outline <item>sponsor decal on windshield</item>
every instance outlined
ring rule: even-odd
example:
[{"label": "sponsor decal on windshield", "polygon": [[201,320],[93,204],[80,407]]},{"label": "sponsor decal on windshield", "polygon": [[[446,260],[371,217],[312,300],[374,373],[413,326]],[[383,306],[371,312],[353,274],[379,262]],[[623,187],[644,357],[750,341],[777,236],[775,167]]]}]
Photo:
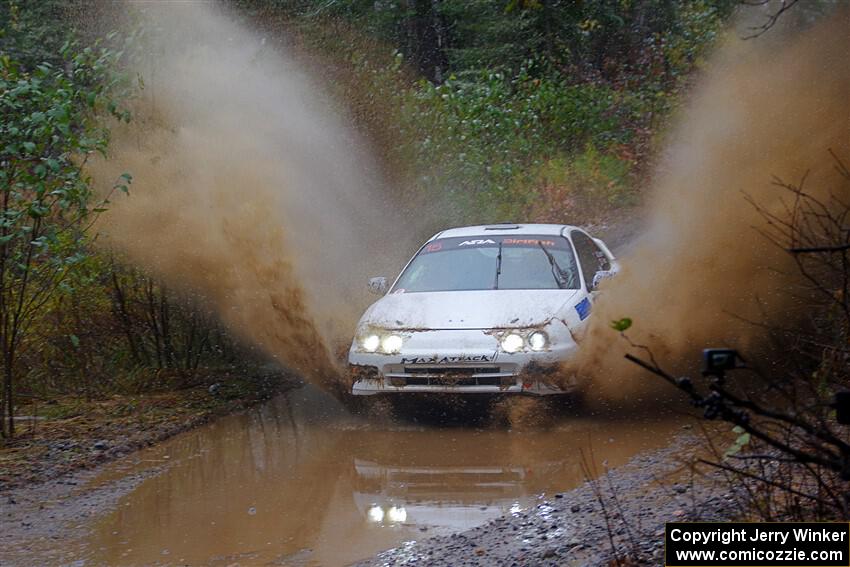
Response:
[{"label": "sponsor decal on windshield", "polygon": [[483,238],[465,238],[461,237],[440,239],[425,245],[421,253],[426,254],[450,250],[484,248],[495,248],[499,246],[510,247],[532,247],[537,248],[541,246],[548,248],[570,250],[570,244],[565,237],[531,235],[526,237],[506,237],[499,236]]},{"label": "sponsor decal on windshield", "polygon": [[548,247],[552,247],[556,246],[556,242],[552,240],[544,240],[535,238],[531,239],[526,239],[506,238],[501,242],[505,245],[516,245],[535,246],[542,245]]}]

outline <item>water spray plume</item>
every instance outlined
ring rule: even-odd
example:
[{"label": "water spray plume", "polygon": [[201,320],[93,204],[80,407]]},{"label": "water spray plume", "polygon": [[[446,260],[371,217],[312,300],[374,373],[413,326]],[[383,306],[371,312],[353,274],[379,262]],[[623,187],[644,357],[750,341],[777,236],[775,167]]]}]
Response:
[{"label": "water spray plume", "polygon": [[630,317],[635,324],[627,333],[633,342],[649,346],[661,362],[680,371],[693,370],[680,362],[697,360],[699,350],[707,346],[733,346],[753,354],[764,346],[764,329],[750,322],[788,325],[805,307],[788,292],[798,284],[790,257],[756,230],[769,228],[747,196],[768,212],[785,215],[787,193],[773,183],[777,178],[796,184],[806,175],[805,188],[817,196],[839,191],[841,179],[829,150],[850,160],[850,33],[850,10],[841,10],[828,21],[793,38],[769,42],[731,40],[716,54],[684,110],[659,168],[648,205],[647,230],[623,260],[623,273],[605,284],[575,368],[593,376],[594,391],[616,398],[643,391],[652,380],[622,359],[629,346],[609,327],[612,320]]},{"label": "water spray plume", "polygon": [[[322,385],[334,387],[339,368],[334,352],[349,340],[362,306],[367,270],[400,260],[393,253],[407,253],[385,212],[384,188],[362,141],[325,97],[318,85],[291,61],[266,46],[262,40],[207,3],[140,5],[147,27],[157,30],[151,55],[136,69],[146,83],[131,125],[116,130],[109,160],[94,165],[93,178],[106,180],[125,170],[133,175],[130,197],[117,199],[99,227],[102,242],[171,283],[212,302],[225,323],[250,342]],[[409,225],[402,233],[413,234]]]}]

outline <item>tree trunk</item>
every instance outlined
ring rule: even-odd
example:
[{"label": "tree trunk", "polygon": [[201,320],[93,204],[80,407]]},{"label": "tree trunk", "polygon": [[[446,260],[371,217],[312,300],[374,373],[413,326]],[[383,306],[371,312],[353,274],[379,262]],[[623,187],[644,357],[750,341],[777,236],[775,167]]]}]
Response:
[{"label": "tree trunk", "polygon": [[544,22],[544,35],[548,59],[551,61],[555,59],[554,34],[553,25],[553,17],[554,15],[549,0],[541,0],[540,6],[541,5]]},{"label": "tree trunk", "polygon": [[4,358],[4,378],[5,404],[6,416],[8,421],[7,434],[9,438],[14,437],[14,408],[13,393],[12,389],[13,385],[13,366],[14,348],[7,348]]},{"label": "tree trunk", "polygon": [[[113,302],[114,308],[122,325],[130,350],[132,359],[137,366],[143,363],[142,356],[133,328],[133,323],[127,305],[125,295],[117,275],[114,268],[112,269],[113,293]],[[149,362],[146,351],[144,357],[144,363]]]},{"label": "tree trunk", "polygon": [[445,63],[446,35],[442,19],[440,15],[440,11],[439,0],[431,0],[431,7],[433,27],[436,43],[434,50],[435,51],[434,64],[434,78],[437,83],[442,83],[443,79],[443,64]]},{"label": "tree trunk", "polygon": [[[8,335],[9,311],[8,305],[11,298],[8,294],[9,285],[6,267],[9,254],[9,249],[5,238],[9,232],[5,222],[0,232],[4,242],[0,247],[0,287],[0,324],[0,344],[3,350],[4,368],[6,357],[6,347]],[[3,386],[0,390],[3,394],[0,400],[0,435],[7,438],[8,434],[6,427],[5,410],[8,397],[11,401],[11,377],[6,381],[4,372],[4,381]],[[9,208],[10,195],[14,177],[14,170],[9,170],[7,177],[8,181],[7,186],[3,188],[3,199],[2,210],[4,217]]]},{"label": "tree trunk", "polygon": [[153,339],[157,363],[157,367],[161,369],[165,368],[162,346],[162,335],[158,321],[158,311],[155,296],[153,280],[148,278],[146,282],[147,313],[149,326]]},{"label": "tree trunk", "polygon": [[172,336],[172,332],[170,320],[168,292],[166,287],[161,285],[160,288],[160,327],[162,334],[164,357],[167,368],[176,368]]}]

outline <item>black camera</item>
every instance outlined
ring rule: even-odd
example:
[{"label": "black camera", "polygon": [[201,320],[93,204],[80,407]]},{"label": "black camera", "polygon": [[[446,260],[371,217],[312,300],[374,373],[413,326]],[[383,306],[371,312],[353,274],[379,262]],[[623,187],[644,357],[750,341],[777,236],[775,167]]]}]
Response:
[{"label": "black camera", "polygon": [[741,367],[738,363],[741,358],[737,351],[733,349],[712,348],[703,350],[703,367],[702,372],[704,376],[712,375],[721,376],[727,371],[733,370]]},{"label": "black camera", "polygon": [[850,391],[840,391],[835,393],[834,398],[834,402],[830,405],[836,412],[836,420],[839,424],[846,425],[850,424]]}]

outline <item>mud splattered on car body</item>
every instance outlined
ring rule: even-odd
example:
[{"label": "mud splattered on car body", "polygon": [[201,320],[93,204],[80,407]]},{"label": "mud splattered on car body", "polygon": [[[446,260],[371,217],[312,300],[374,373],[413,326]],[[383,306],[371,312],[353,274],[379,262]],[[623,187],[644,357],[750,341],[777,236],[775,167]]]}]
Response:
[{"label": "mud splattered on car body", "polygon": [[386,286],[386,278],[372,278],[370,288],[385,295],[366,311],[359,323],[349,354],[352,371],[352,394],[359,395],[416,393],[557,395],[572,392],[579,386],[573,374],[559,378],[560,365],[573,357],[591,312],[599,281],[615,274],[619,265],[603,242],[574,226],[529,224],[480,226],[446,230],[435,235],[423,245],[391,286]]}]

